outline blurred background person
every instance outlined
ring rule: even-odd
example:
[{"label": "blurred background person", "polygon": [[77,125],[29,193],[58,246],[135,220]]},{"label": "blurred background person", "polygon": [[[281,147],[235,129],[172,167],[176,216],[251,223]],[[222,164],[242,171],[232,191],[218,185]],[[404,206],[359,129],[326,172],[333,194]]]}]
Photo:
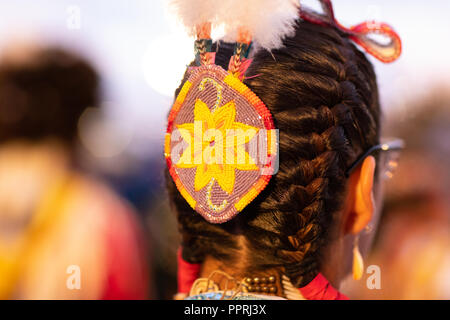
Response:
[{"label": "blurred background person", "polygon": [[372,253],[367,264],[379,266],[381,271],[380,288],[369,289],[366,281],[350,282],[348,290],[358,299],[448,299],[450,295],[450,141],[450,89],[443,87],[432,88],[423,98],[413,100],[407,99],[408,113],[399,108],[392,116],[385,129],[387,135],[400,137],[406,141],[406,148],[400,158],[400,165],[385,191],[385,201],[379,229]]},{"label": "blurred background person", "polygon": [[30,45],[15,44],[3,52],[0,67],[0,299],[142,299],[148,297],[148,273],[147,252],[142,231],[131,207],[107,187],[81,170],[77,158],[77,126],[79,118],[88,107],[99,106],[99,78],[95,70],[87,61],[73,53],[57,48],[41,48]]}]

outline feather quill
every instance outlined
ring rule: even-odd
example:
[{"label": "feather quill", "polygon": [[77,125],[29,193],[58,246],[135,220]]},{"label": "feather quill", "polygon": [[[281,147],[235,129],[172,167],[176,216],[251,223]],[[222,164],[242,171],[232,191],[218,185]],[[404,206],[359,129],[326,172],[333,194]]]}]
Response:
[{"label": "feather quill", "polygon": [[214,25],[216,20],[218,5],[219,1],[213,0],[169,0],[169,9],[178,17],[180,21],[184,26],[190,36],[195,36],[198,27],[206,23],[210,23]]}]

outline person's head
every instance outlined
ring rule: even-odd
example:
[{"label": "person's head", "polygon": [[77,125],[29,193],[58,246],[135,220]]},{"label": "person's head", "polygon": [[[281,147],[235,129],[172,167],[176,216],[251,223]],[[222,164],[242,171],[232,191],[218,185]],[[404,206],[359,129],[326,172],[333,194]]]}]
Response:
[{"label": "person's head", "polygon": [[[364,151],[379,143],[380,123],[380,111],[375,73],[372,66],[363,54],[338,30],[305,22],[298,22],[295,35],[284,39],[284,47],[270,52],[263,50],[257,52],[246,75],[251,76],[243,81],[265,104],[273,116],[275,127],[279,129],[279,170],[259,196],[231,221],[221,224],[211,224],[192,209],[177,190],[171,178],[167,180],[171,200],[175,207],[182,236],[183,257],[186,261],[199,263],[209,259],[216,261],[220,267],[238,277],[273,268],[285,273],[298,288],[305,285],[321,271],[337,283],[349,269],[351,248],[354,236],[360,233],[374,217],[373,185],[375,181],[375,159],[370,155],[348,178],[345,171]],[[233,52],[232,46],[223,43],[218,48],[215,62],[225,68]]]},{"label": "person's head", "polygon": [[0,144],[17,140],[34,143],[38,143],[49,138],[64,144],[69,150],[73,148],[76,140],[78,119],[86,108],[98,105],[98,91],[99,81],[97,73],[87,61],[77,55],[58,48],[36,49],[32,50],[28,48],[18,48],[29,53],[25,56],[17,59],[13,51],[9,56],[4,56],[0,64]]}]

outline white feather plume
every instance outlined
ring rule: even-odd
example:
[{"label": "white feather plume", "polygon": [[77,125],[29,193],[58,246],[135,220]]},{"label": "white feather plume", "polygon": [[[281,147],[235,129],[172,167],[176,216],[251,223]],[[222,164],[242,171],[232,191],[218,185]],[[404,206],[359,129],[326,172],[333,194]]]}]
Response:
[{"label": "white feather plume", "polygon": [[215,24],[218,9],[217,5],[221,2],[216,0],[169,0],[169,8],[180,20],[188,32],[190,36],[195,36],[196,26],[198,26],[208,22]]},{"label": "white feather plume", "polygon": [[234,42],[237,40],[239,28],[243,28],[250,32],[252,39],[258,46],[269,50],[281,47],[283,38],[290,35],[294,32],[294,28],[296,21],[299,17],[299,0],[170,0],[170,4],[173,9],[190,34],[195,35],[195,26],[207,22],[211,22],[213,26],[224,26],[226,34],[224,38],[225,41]]},{"label": "white feather plume", "polygon": [[281,47],[283,38],[293,34],[295,24],[299,17],[299,0],[224,0],[216,2],[219,10],[217,19],[217,23],[224,25],[226,32],[225,41],[236,42],[238,31],[240,27],[246,28],[250,33],[254,42],[260,46],[269,50]]}]

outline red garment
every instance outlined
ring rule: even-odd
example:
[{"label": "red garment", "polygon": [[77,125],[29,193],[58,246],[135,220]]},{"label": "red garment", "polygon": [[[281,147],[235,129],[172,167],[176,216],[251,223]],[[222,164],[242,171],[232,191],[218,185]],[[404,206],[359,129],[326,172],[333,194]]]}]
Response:
[{"label": "red garment", "polygon": [[[309,283],[310,284],[298,289],[306,300],[348,300],[350,299],[331,286],[328,280],[320,273]],[[177,253],[178,267],[177,280],[178,278],[178,292],[188,294],[194,282],[198,278],[202,264],[192,264],[185,261],[182,257],[182,249],[180,248]]]},{"label": "red garment", "polygon": [[147,272],[148,268],[147,262],[145,258],[146,252],[146,248],[141,244],[145,243],[142,231],[139,227],[138,223],[133,215],[128,211],[115,207],[110,211],[113,216],[110,220],[107,230],[107,259],[106,263],[107,269],[107,275],[102,300],[140,300],[148,298],[148,276]]},{"label": "red garment", "polygon": [[198,277],[200,272],[201,264],[191,264],[185,261],[182,257],[182,250],[180,247],[177,253],[178,269],[177,273],[178,287],[178,293],[184,293],[188,294],[194,282]]},{"label": "red garment", "polygon": [[308,300],[348,300],[350,299],[341,293],[333,287],[331,285],[327,279],[320,273],[309,283],[309,284],[299,289],[300,293]]}]

